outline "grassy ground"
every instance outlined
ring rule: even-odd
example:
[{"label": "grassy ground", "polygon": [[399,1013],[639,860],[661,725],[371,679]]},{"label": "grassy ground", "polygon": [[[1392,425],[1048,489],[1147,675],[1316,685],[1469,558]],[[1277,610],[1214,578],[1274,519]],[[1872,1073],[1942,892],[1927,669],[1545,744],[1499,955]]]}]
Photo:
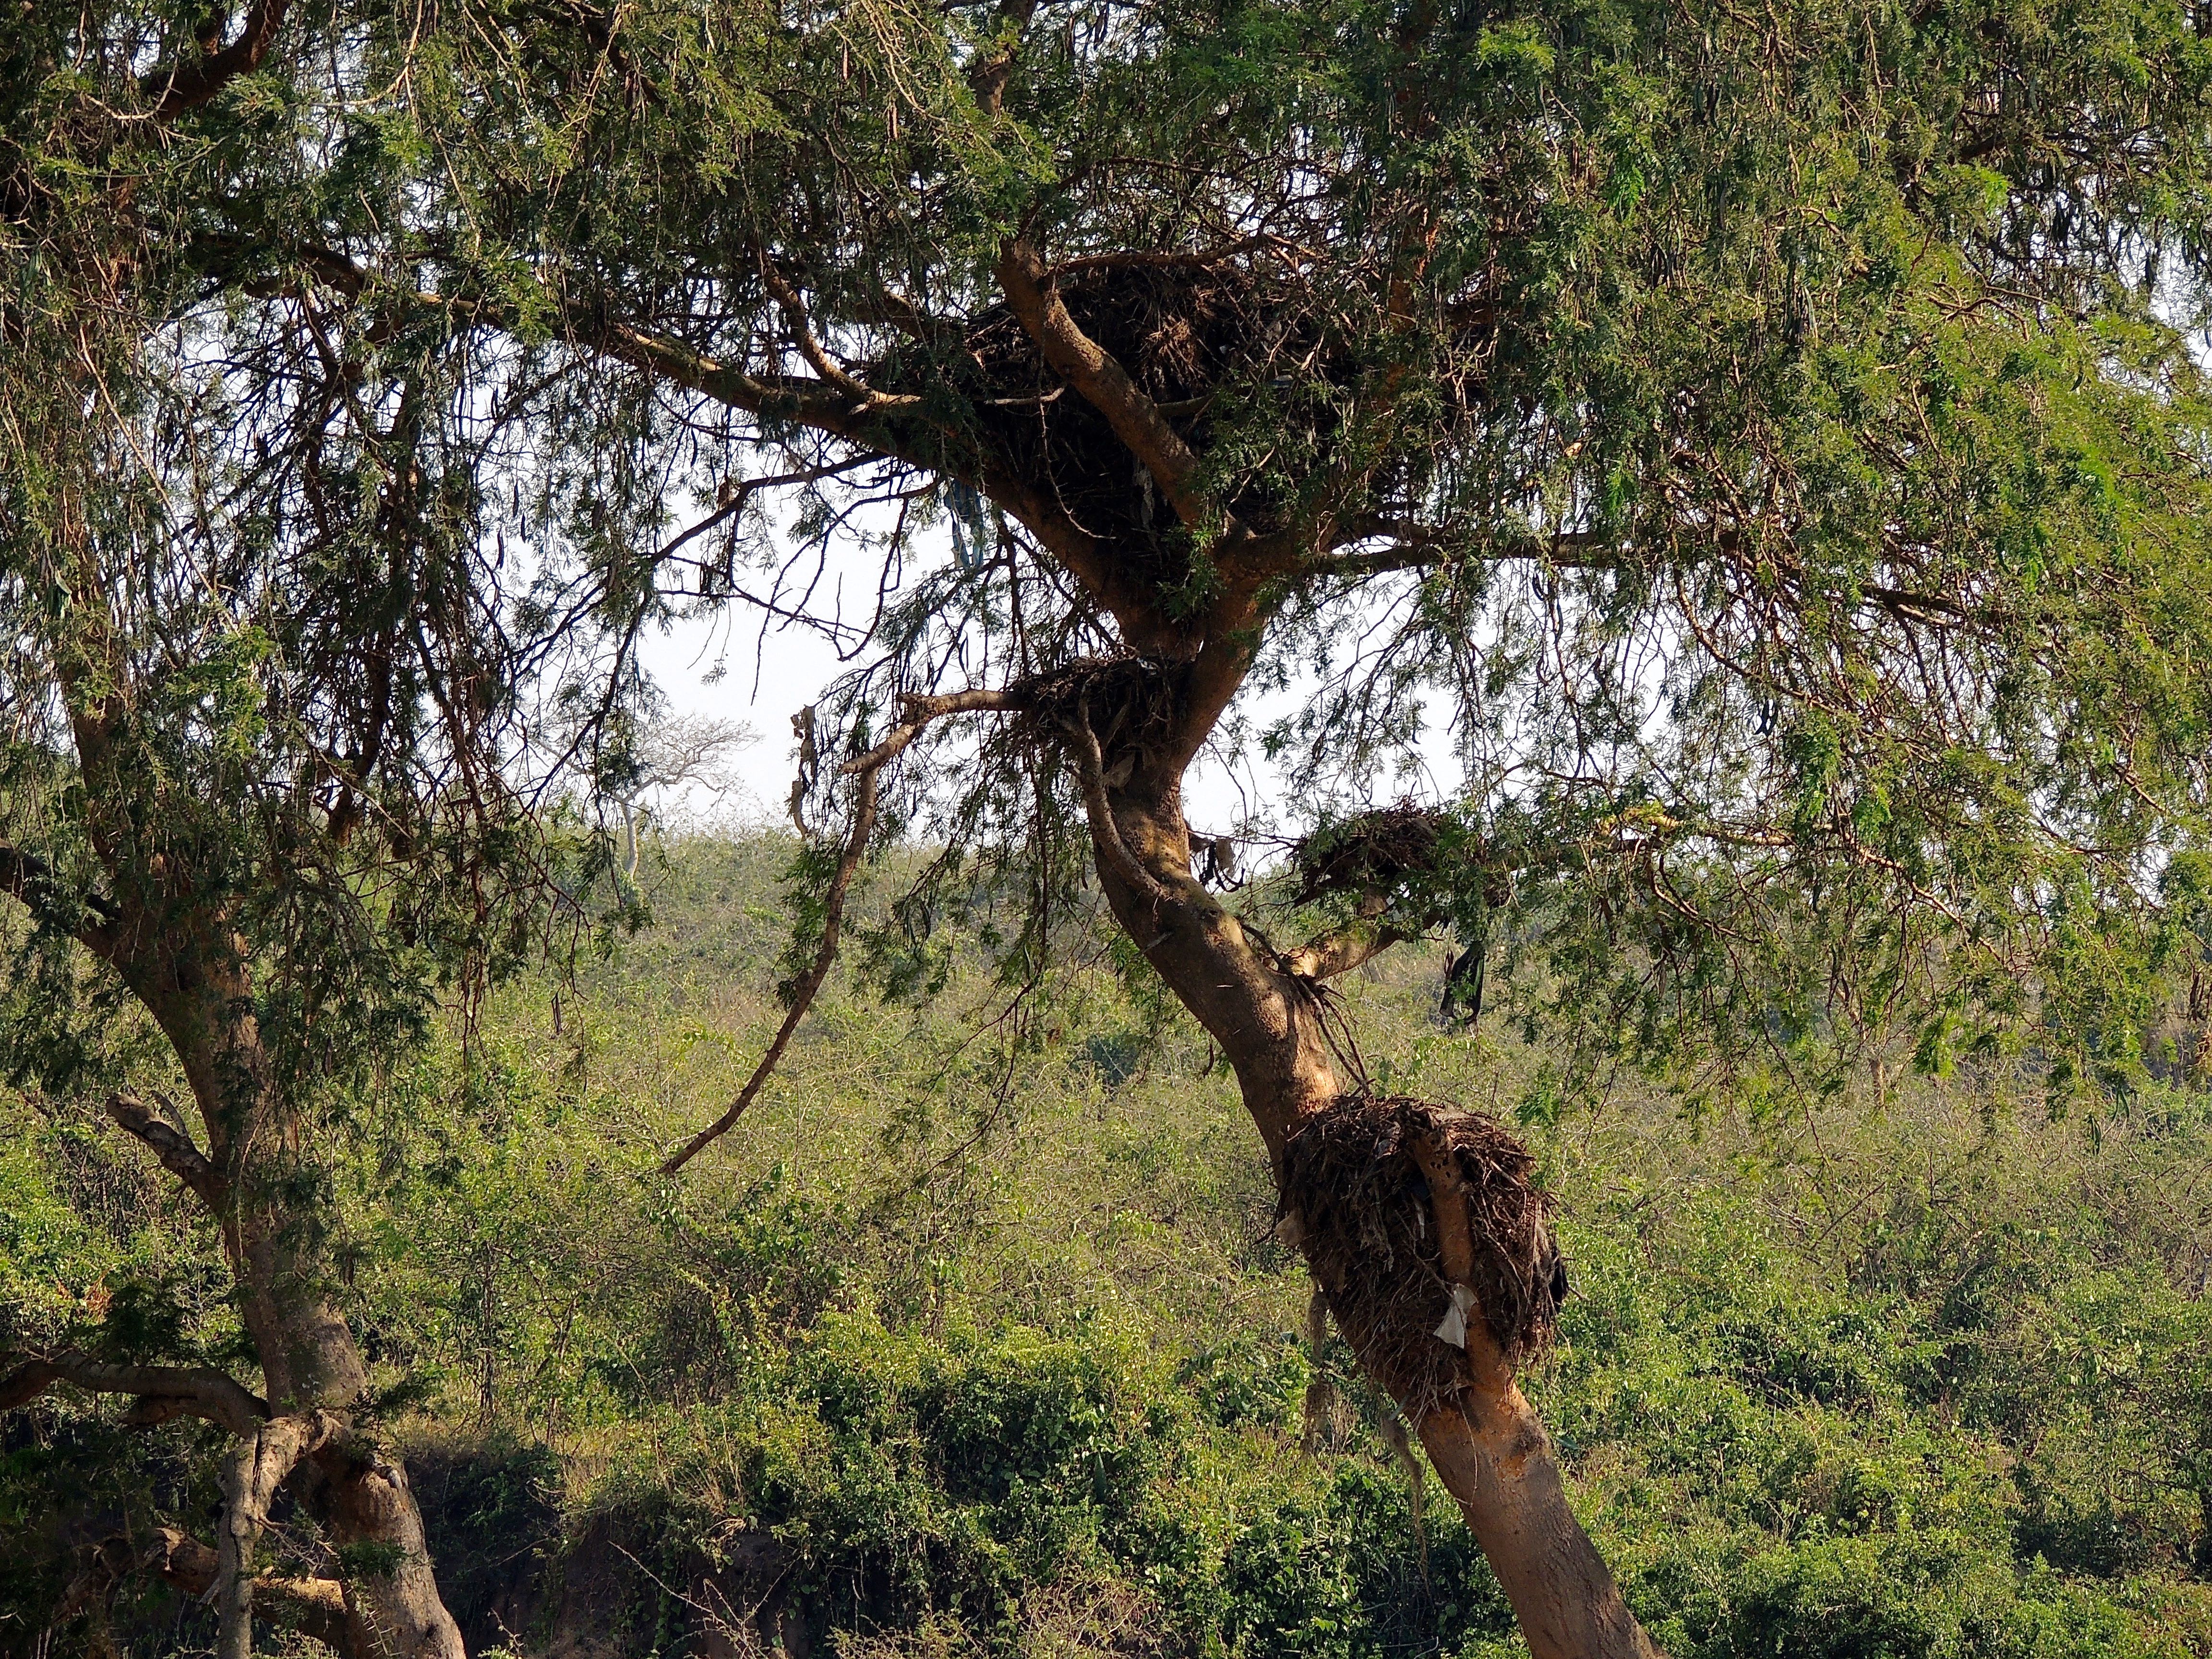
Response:
[{"label": "grassy ground", "polygon": [[[1340,1346],[1314,1360],[1299,1340],[1310,1285],[1268,1234],[1273,1204],[1257,1141],[1203,1036],[1102,969],[1054,983],[1018,1019],[991,1024],[1006,993],[963,973],[921,1011],[830,996],[740,1129],[674,1181],[655,1173],[659,1154],[722,1108],[775,1024],[777,843],[678,845],[647,875],[657,925],[568,983],[523,982],[496,1000],[474,1066],[442,1050],[410,1061],[331,1147],[348,1291],[431,1516],[441,1576],[479,1647],[632,1656],[828,1647],[853,1659],[973,1652],[1491,1656],[1520,1651],[1500,1596],[1454,1514],[1431,1500],[1423,1520]],[[1348,1010],[1378,1086],[1485,1106],[1521,1124],[1542,1156],[1576,1279],[1559,1349],[1531,1382],[1566,1457],[1578,1507],[1655,1634],[1676,1656],[2212,1656],[2212,1111],[2203,1096],[2170,1091],[2057,1125],[1990,1078],[1921,1083],[1807,1116],[1717,1106],[1692,1121],[1625,1079],[1563,1077],[1542,1052],[1432,1021],[1440,960],[1407,951],[1346,988]],[[76,1102],[0,1104],[0,1295],[18,1332],[99,1316],[121,1338],[204,1357],[235,1344],[210,1242]],[[204,1522],[210,1446],[179,1426],[133,1437],[105,1410],[61,1401],[13,1422],[0,1468],[0,1650],[32,1650],[86,1540],[163,1512]],[[52,1634],[52,1650],[204,1647],[205,1618],[150,1592]],[[330,1553],[298,1522],[283,1545],[303,1569],[333,1571]],[[1304,1404],[1318,1374],[1327,1408],[1310,1434]]]}]

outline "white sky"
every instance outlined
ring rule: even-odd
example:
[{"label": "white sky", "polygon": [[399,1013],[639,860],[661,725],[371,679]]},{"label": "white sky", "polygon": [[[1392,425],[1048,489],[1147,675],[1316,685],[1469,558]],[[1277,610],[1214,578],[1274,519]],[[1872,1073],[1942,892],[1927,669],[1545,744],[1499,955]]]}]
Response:
[{"label": "white sky", "polygon": [[[671,714],[741,722],[757,733],[757,739],[721,766],[732,785],[717,799],[695,788],[655,804],[664,818],[679,826],[783,822],[796,761],[790,720],[843,670],[830,644],[810,629],[775,623],[763,635],[759,611],[735,601],[715,617],[692,620],[640,642],[641,666],[664,692]],[[1285,799],[1281,776],[1259,757],[1248,758],[1235,772],[1211,757],[1202,757],[1185,780],[1186,812],[1194,827],[1212,833],[1232,830],[1254,816],[1273,825],[1303,828],[1311,815]],[[1446,732],[1432,728],[1422,744],[1431,790],[1448,798],[1462,775]],[[1256,728],[1295,710],[1312,690],[1294,686],[1287,691],[1242,700],[1237,709]],[[875,570],[861,573],[855,564],[845,586],[873,597]],[[830,575],[839,575],[833,556]]]}]

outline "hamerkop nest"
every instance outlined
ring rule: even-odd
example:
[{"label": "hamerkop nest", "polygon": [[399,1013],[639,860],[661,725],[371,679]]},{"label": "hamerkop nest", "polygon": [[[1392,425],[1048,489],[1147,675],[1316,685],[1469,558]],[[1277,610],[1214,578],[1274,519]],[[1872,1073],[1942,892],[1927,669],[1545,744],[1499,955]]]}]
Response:
[{"label": "hamerkop nest", "polygon": [[1304,1122],[1283,1148],[1280,1203],[1344,1334],[1368,1370],[1389,1389],[1415,1422],[1452,1402],[1467,1381],[1464,1353],[1435,1334],[1451,1305],[1430,1188],[1413,1151],[1418,1138],[1431,1137],[1457,1164],[1474,1248],[1474,1284],[1481,1319],[1511,1364],[1540,1352],[1555,1334],[1557,1308],[1567,1288],[1564,1265],[1550,1231],[1548,1199],[1534,1183],[1534,1158],[1516,1137],[1487,1115],[1419,1100],[1360,1093],[1346,1096]]}]

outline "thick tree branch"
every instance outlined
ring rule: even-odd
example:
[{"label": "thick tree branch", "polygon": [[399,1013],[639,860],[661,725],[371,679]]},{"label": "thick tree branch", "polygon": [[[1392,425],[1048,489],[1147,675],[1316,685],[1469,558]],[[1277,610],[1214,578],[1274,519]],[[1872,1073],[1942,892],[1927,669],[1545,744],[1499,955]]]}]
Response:
[{"label": "thick tree branch", "polygon": [[1085,715],[1078,721],[1072,734],[1076,750],[1079,780],[1092,836],[1103,861],[1118,878],[1156,908],[1177,902],[1162,883],[1138,860],[1121,835],[1109,799],[1100,744]]},{"label": "thick tree branch", "polygon": [[220,1214],[228,1207],[228,1187],[222,1176],[196,1146],[188,1133],[161,1117],[134,1094],[120,1091],[110,1096],[106,1105],[109,1115],[119,1127],[151,1149],[166,1168],[203,1200],[211,1211]]},{"label": "thick tree branch", "polygon": [[1394,945],[1421,936],[1418,931],[1410,931],[1384,920],[1382,914],[1387,904],[1378,903],[1371,910],[1363,902],[1361,914],[1343,926],[1328,931],[1285,953],[1280,961],[1285,970],[1301,978],[1320,981],[1336,976],[1358,967]]},{"label": "thick tree branch", "polygon": [[872,772],[902,751],[933,720],[956,713],[1013,709],[1020,706],[1017,693],[1005,689],[981,688],[946,694],[902,694],[898,700],[906,718],[875,747],[839,769],[848,776]]},{"label": "thick tree branch", "polygon": [[[911,416],[920,399],[878,393],[862,402],[818,380],[764,380],[659,335],[623,323],[578,320],[573,337],[575,343],[746,412],[805,426],[920,467],[948,471],[939,443],[915,441]],[[1167,626],[1149,596],[1115,566],[1101,544],[1030,482],[988,456],[969,481],[1022,521],[1095,600],[1114,614],[1131,644],[1139,649],[1156,648]]]},{"label": "thick tree branch", "polygon": [[1050,366],[1105,416],[1118,438],[1146,469],[1186,526],[1198,525],[1205,505],[1190,484],[1198,459],[1152,401],[1133,380],[1119,362],[1085,333],[1068,312],[1041,257],[1027,243],[1016,240],[1004,243],[995,273],[1012,307]]},{"label": "thick tree branch", "polygon": [[122,913],[115,902],[96,893],[77,895],[68,892],[43,859],[16,848],[0,844],[0,892],[14,897],[39,916],[69,915],[71,935],[104,960],[112,961],[123,945]]},{"label": "thick tree branch", "polygon": [[844,437],[859,439],[865,400],[819,381],[762,379],[670,338],[623,322],[579,320],[574,337],[577,342],[612,358],[749,413],[812,427]]},{"label": "thick tree branch", "polygon": [[921,399],[908,394],[884,394],[860,381],[836,362],[812,334],[801,297],[781,275],[763,248],[758,251],[758,264],[764,284],[783,313],[801,356],[823,382],[840,391],[866,411],[917,406]]},{"label": "thick tree branch", "polygon": [[186,110],[212,100],[234,77],[257,69],[272,45],[289,10],[289,0],[260,0],[247,15],[237,35],[228,46],[215,48],[215,40],[204,42],[200,55],[157,79],[162,96],[151,118],[157,122],[170,120]]},{"label": "thick tree branch", "polygon": [[[287,1578],[265,1571],[252,1578],[253,1600],[258,1605],[272,1605],[277,1620],[341,1653],[347,1651],[347,1610],[343,1587],[337,1580],[321,1578]],[[161,1527],[155,1529],[154,1541],[138,1556],[138,1570],[159,1577],[191,1600],[207,1598],[217,1582],[221,1561],[216,1549],[173,1528]]]},{"label": "thick tree branch", "polygon": [[149,1401],[175,1403],[154,1408],[161,1416],[198,1415],[244,1437],[256,1435],[270,1413],[268,1404],[224,1373],[212,1369],[135,1365],[100,1361],[71,1349],[45,1355],[24,1356],[0,1381],[0,1411],[20,1407],[59,1381],[94,1392],[128,1394]]},{"label": "thick tree branch", "polygon": [[258,1425],[253,1434],[234,1449],[222,1469],[222,1486],[227,1500],[219,1533],[215,1589],[219,1620],[216,1659],[252,1659],[251,1611],[258,1582],[249,1571],[256,1543],[267,1523],[269,1509],[280,1488],[304,1457],[332,1434],[336,1421],[319,1412],[274,1419]]},{"label": "thick tree branch", "polygon": [[1035,0],[1003,0],[993,19],[993,33],[971,61],[968,72],[970,88],[981,108],[994,118],[1002,113],[1004,93],[1035,9]]},{"label": "thick tree branch", "polygon": [[[961,477],[1027,526],[1040,547],[1064,568],[1093,601],[1112,614],[1133,648],[1171,655],[1181,631],[1160,610],[1157,595],[1112,558],[1109,546],[1079,525],[1049,489],[988,452],[963,465],[949,459],[969,439],[922,419],[920,398],[873,391],[846,374],[844,388],[827,379],[757,375],[648,328],[606,316],[601,308],[548,291],[547,297],[566,318],[568,342],[580,351],[602,356],[767,421],[807,428],[913,466]],[[303,246],[286,256],[341,293],[357,298],[374,286],[372,273],[329,249]],[[504,329],[512,319],[480,301],[409,290],[408,302],[445,316],[457,327]],[[927,316],[903,300],[885,295],[879,301],[896,325],[924,338],[958,339],[961,325]],[[219,249],[226,265],[240,262],[238,249]]]}]

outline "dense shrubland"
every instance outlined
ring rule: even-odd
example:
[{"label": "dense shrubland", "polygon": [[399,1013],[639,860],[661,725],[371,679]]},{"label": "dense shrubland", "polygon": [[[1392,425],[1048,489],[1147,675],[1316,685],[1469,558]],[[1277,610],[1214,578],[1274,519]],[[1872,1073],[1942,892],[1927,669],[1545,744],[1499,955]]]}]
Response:
[{"label": "dense shrubland", "polygon": [[[1518,1651],[1510,1611],[1454,1509],[1431,1494],[1419,1526],[1382,1405],[1340,1346],[1308,1352],[1305,1267],[1271,1237],[1273,1195],[1204,1036],[1101,965],[1050,985],[979,1039],[967,1014],[1003,994],[966,969],[923,1011],[829,996],[740,1135],[680,1179],[656,1172],[668,1144],[719,1106],[773,1024],[781,847],[758,840],[679,843],[643,872],[655,922],[568,982],[526,979],[495,1000],[469,1064],[448,1044],[399,1062],[329,1135],[342,1274],[392,1431],[407,1448],[446,1594],[476,1650],[711,1655],[763,1644],[872,1659],[992,1652],[1334,1656]],[[1432,1018],[1443,960],[1412,954],[1346,988],[1352,1020],[1395,1089],[1484,1103],[1524,1127],[1544,1158],[1574,1279],[1559,1348],[1532,1383],[1571,1472],[1577,1506],[1654,1635],[1677,1656],[2180,1656],[2212,1653],[2212,1102],[2176,1084],[2051,1121],[2040,1085],[1959,1071],[1807,1113],[1750,1085],[1689,1115],[1626,1078],[1574,1078],[1499,1027],[1474,1036]],[[11,1346],[58,1342],[182,1363],[240,1358],[217,1241],[88,1103],[31,1095],[0,1105],[0,1316]],[[190,1653],[211,1641],[212,1614],[143,1577],[93,1595],[101,1546],[205,1522],[218,1437],[207,1425],[119,1426],[114,1407],[63,1392],[9,1419],[0,1481],[0,1649],[13,1652]],[[278,1527],[279,1562],[320,1577],[376,1573],[380,1561],[330,1549],[299,1511]]]}]

